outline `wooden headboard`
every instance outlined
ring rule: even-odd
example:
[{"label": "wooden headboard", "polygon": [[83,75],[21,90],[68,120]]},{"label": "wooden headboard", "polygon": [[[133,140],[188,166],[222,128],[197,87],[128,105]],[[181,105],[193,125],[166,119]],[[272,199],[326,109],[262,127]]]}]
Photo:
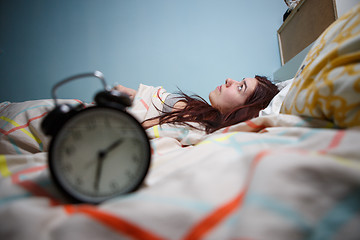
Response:
[{"label": "wooden headboard", "polygon": [[275,82],[279,82],[293,78],[314,42],[317,38],[327,26],[347,12],[359,2],[359,0],[302,0],[296,7],[278,30],[279,49],[282,67],[273,73],[273,78]]}]

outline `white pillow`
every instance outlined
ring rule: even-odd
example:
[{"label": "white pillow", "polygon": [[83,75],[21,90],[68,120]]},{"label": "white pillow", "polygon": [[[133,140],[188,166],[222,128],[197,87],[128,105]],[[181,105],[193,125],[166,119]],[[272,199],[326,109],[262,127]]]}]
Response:
[{"label": "white pillow", "polygon": [[282,104],[288,92],[293,81],[293,77],[292,79],[287,80],[276,84],[276,85],[280,91],[272,100],[267,107],[259,112],[259,116],[265,116],[275,114],[279,114]]}]

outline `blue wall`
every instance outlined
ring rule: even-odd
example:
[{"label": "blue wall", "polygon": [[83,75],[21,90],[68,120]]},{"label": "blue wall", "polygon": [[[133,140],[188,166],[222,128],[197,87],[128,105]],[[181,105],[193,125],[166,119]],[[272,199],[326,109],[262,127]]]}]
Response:
[{"label": "blue wall", "polygon": [[[244,77],[259,74],[271,77],[273,72],[280,67],[280,61],[276,31],[282,23],[282,16],[286,9],[286,4],[281,0],[274,1],[264,0],[252,1],[236,0],[76,0],[51,1],[47,0],[0,0],[0,101],[20,101],[36,99],[50,98],[50,89],[56,82],[73,74],[99,70],[103,72],[109,84],[116,82],[136,89],[139,83],[156,86],[161,85],[170,91],[176,91],[178,87],[188,93],[196,93],[207,99],[209,92],[229,77],[239,80]],[[91,102],[94,94],[102,86],[94,79],[87,79],[68,84],[58,92],[59,98],[78,98]]]}]

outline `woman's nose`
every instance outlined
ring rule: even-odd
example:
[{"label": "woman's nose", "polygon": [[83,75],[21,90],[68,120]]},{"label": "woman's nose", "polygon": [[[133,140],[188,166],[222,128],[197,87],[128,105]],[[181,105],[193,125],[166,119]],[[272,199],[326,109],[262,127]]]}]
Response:
[{"label": "woman's nose", "polygon": [[226,87],[230,87],[235,81],[236,83],[236,81],[230,78],[228,78],[228,80],[227,78],[225,82],[226,86]]}]

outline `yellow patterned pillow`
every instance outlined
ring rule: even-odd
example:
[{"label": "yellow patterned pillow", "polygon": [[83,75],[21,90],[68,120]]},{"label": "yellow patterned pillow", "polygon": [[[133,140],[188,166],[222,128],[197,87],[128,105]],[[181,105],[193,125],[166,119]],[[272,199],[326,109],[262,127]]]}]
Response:
[{"label": "yellow patterned pillow", "polygon": [[336,125],[343,128],[349,127],[360,126],[360,4],[359,4],[327,28],[316,41],[307,55],[296,75],[292,85],[284,101],[281,109],[281,113],[313,117],[331,121]]}]

